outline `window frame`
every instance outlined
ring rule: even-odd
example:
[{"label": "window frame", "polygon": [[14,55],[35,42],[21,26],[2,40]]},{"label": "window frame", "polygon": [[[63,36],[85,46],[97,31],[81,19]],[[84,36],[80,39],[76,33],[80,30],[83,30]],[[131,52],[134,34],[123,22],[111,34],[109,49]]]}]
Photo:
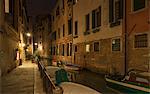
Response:
[{"label": "window frame", "polygon": [[[94,41],[93,44],[93,52],[100,52],[100,41]],[[99,44],[98,49],[99,50],[95,50],[95,43],[98,43]]]},{"label": "window frame", "polygon": [[134,0],[131,0],[131,11],[134,13],[141,11],[143,11],[146,7],[147,9],[147,0],[145,0],[145,7],[137,10],[134,10]]},{"label": "window frame", "polygon": [[[114,52],[121,52],[122,50],[122,40],[119,36],[118,38],[114,38],[111,39],[111,51]],[[120,50],[119,51],[117,50],[113,50],[113,40],[117,40],[118,39],[120,40]]]},{"label": "window frame", "polygon": [[[149,37],[148,39],[149,35],[148,33],[137,33],[139,34],[134,34],[133,37],[134,37],[133,44],[133,48],[136,49],[147,49],[149,46]],[[147,47],[135,47],[135,36],[142,35],[143,35],[146,34],[147,36]]]}]

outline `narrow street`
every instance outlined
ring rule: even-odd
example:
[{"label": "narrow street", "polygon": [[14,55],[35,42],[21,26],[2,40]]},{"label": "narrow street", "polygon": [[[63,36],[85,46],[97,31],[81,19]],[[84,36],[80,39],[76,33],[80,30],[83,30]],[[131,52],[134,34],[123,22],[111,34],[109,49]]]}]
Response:
[{"label": "narrow street", "polygon": [[42,85],[42,81],[40,77],[39,72],[37,68],[37,65],[30,62],[30,61],[26,61],[28,62],[22,63],[24,64],[18,67],[8,74],[7,75],[2,77],[2,93],[0,94],[44,94]]}]

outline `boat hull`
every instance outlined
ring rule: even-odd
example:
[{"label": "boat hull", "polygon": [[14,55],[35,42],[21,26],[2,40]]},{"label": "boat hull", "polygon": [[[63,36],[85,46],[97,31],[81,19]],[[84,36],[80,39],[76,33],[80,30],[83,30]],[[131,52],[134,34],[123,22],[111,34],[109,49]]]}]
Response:
[{"label": "boat hull", "polygon": [[106,79],[106,84],[110,87],[114,89],[116,89],[120,91],[121,92],[129,94],[150,94],[150,89],[138,86],[126,83],[118,81],[113,80],[108,78],[104,78]]}]

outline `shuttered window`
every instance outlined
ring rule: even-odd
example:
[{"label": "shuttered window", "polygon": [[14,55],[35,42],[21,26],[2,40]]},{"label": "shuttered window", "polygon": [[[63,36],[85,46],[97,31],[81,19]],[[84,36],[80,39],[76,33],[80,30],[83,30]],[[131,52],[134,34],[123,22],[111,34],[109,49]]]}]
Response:
[{"label": "shuttered window", "polygon": [[70,43],[70,56],[72,56],[72,43]]},{"label": "shuttered window", "polygon": [[63,24],[63,38],[65,35],[65,24]]},{"label": "shuttered window", "polygon": [[78,35],[78,21],[75,21],[75,35]]},{"label": "shuttered window", "polygon": [[72,19],[71,19],[69,20],[68,21],[68,35],[72,34]]},{"label": "shuttered window", "polygon": [[67,56],[69,56],[69,43],[67,43]]},{"label": "shuttered window", "polygon": [[92,11],[92,29],[96,28],[97,27],[101,26],[101,7],[98,7],[98,8]]},{"label": "shuttered window", "polygon": [[65,45],[63,43],[62,45],[62,56],[64,56],[65,49]]},{"label": "shuttered window", "polygon": [[86,30],[87,32],[90,28],[90,15],[88,13],[86,16],[86,23],[85,21],[86,25]]},{"label": "shuttered window", "polygon": [[96,10],[93,10],[92,13],[92,29],[95,28],[95,14]]},{"label": "shuttered window", "polygon": [[123,16],[123,0],[109,0],[109,21],[110,23],[115,22],[122,18]]}]

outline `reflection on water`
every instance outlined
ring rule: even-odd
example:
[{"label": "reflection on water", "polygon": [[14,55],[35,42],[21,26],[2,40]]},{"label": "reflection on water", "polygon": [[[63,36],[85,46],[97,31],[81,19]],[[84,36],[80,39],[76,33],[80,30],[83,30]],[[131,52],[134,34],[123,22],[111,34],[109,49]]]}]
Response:
[{"label": "reflection on water", "polygon": [[73,78],[73,82],[76,82],[92,88],[102,93],[107,94],[119,94],[119,92],[115,90],[113,90],[107,87],[104,77],[104,75],[91,72],[92,71],[85,70],[83,70],[79,72],[73,72],[75,73],[71,72],[71,74]]}]

